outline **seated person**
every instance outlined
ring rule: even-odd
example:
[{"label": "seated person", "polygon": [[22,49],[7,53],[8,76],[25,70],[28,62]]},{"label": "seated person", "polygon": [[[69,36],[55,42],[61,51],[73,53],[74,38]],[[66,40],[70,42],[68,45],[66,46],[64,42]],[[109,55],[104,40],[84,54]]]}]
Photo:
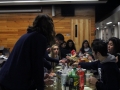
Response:
[{"label": "seated person", "polygon": [[77,51],[76,50],[76,48],[74,43],[73,40],[69,39],[66,44],[66,49],[70,51],[71,52],[73,50]]},{"label": "seated person", "polygon": [[79,56],[81,56],[85,54],[86,53],[91,53],[92,51],[92,49],[91,49],[88,41],[86,40],[84,40],[82,44],[82,46],[78,53]]},{"label": "seated person", "polygon": [[56,34],[55,38],[55,42],[59,47],[61,58],[64,58],[68,55],[65,55],[71,52],[65,48],[63,48],[59,45],[62,45],[60,44],[64,42],[64,37],[61,33],[57,33],[59,34]]},{"label": "seated person", "polygon": [[[60,56],[59,46],[57,44],[53,44],[55,45],[52,45],[51,50],[49,55],[48,53],[49,57],[50,57],[58,60],[59,62]],[[57,65],[53,62],[51,62],[52,67],[55,68],[53,67]]]},{"label": "seated person", "polygon": [[118,67],[116,63],[116,59],[115,56],[111,55],[112,54],[107,54],[107,47],[105,42],[101,41],[94,41],[96,42],[92,43],[93,56],[100,61],[101,67],[100,69],[99,67],[99,72],[100,80],[98,80],[94,77],[91,76],[89,80],[90,83],[96,86],[97,90],[119,90],[120,84],[119,86],[120,82],[120,76]]},{"label": "seated person", "polygon": [[120,48],[120,42],[119,38],[113,37],[111,37],[108,42],[108,47],[107,45],[108,49],[108,53],[112,54],[113,55],[117,58],[117,61],[116,61],[119,68],[120,68],[120,51],[119,46]]},{"label": "seated person", "polygon": [[60,46],[61,48],[65,49],[66,47],[66,41],[63,41]]}]

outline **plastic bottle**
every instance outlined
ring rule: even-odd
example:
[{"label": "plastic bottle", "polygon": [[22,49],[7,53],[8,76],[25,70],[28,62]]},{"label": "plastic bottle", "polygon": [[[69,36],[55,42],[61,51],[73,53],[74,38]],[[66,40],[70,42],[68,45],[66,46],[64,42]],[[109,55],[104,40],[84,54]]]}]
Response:
[{"label": "plastic bottle", "polygon": [[78,66],[79,70],[78,68],[77,74],[79,75],[79,90],[84,90],[84,71],[80,68],[82,67]]},{"label": "plastic bottle", "polygon": [[69,76],[69,81],[70,89],[73,90],[77,90],[79,83],[79,76],[77,74],[77,69],[74,67],[71,72]]}]

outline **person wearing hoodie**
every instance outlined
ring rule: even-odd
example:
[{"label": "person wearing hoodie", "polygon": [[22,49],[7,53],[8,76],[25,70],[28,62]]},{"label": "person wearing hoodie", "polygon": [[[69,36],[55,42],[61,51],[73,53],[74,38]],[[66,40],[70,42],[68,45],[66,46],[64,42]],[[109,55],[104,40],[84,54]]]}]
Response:
[{"label": "person wearing hoodie", "polygon": [[117,58],[117,61],[116,62],[119,68],[120,68],[120,48],[119,50],[120,43],[120,39],[115,37],[111,37],[110,39],[109,37],[108,46],[108,52],[113,55]]},{"label": "person wearing hoodie", "polygon": [[119,69],[116,63],[116,59],[114,55],[108,54],[107,51],[106,43],[101,40],[100,41],[96,41],[93,43],[92,44],[93,56],[100,61],[101,67],[100,69],[99,67],[99,72],[100,80],[98,80],[94,77],[91,76],[89,80],[90,83],[96,86],[97,90],[119,90],[120,82],[120,78]]}]

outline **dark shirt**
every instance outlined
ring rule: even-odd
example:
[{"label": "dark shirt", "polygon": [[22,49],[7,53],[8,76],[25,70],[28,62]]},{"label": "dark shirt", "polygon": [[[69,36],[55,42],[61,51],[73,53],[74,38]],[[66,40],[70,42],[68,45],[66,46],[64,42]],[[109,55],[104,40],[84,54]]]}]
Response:
[{"label": "dark shirt", "polygon": [[43,60],[46,49],[47,41],[45,37],[41,34],[36,32],[32,32],[24,35],[18,40],[13,49],[8,59],[4,65],[3,66],[0,72],[0,85],[4,87],[8,90],[29,90],[29,89],[31,85],[31,83],[34,79],[37,90],[44,90],[44,69]]},{"label": "dark shirt", "polygon": [[94,75],[98,75],[99,73],[98,74],[98,69],[102,67],[101,66],[100,61],[96,61],[92,62],[82,62],[78,64],[82,67],[80,68],[83,68],[89,70],[94,70]]},{"label": "dark shirt", "polygon": [[101,66],[100,61],[96,61],[92,62],[82,62],[78,64],[82,67],[80,68],[83,68],[89,70],[93,69],[94,70],[99,70],[97,69],[102,67]]},{"label": "dark shirt", "polygon": [[119,90],[120,84],[120,75],[118,67],[116,63],[112,62],[106,62],[108,63],[101,64],[101,81],[96,83],[96,86],[97,90]]},{"label": "dark shirt", "polygon": [[60,50],[61,58],[66,58],[67,54],[71,53],[70,52],[70,51],[64,48],[60,47],[59,46]]},{"label": "dark shirt", "polygon": [[52,66],[51,66],[50,62],[48,62],[45,58],[44,61],[44,66],[47,70],[51,70]]}]

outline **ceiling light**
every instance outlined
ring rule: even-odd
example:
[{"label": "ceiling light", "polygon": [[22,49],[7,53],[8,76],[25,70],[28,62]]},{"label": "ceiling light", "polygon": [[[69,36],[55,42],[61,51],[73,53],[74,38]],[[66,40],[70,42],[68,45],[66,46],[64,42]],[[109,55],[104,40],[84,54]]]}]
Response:
[{"label": "ceiling light", "polygon": [[115,26],[114,24],[113,26]]},{"label": "ceiling light", "polygon": [[105,24],[107,24],[107,25],[112,23],[113,22],[109,22]]},{"label": "ceiling light", "polygon": [[96,29],[99,30],[99,27]]},{"label": "ceiling light", "polygon": [[120,22],[118,22],[118,25],[120,25]]}]

